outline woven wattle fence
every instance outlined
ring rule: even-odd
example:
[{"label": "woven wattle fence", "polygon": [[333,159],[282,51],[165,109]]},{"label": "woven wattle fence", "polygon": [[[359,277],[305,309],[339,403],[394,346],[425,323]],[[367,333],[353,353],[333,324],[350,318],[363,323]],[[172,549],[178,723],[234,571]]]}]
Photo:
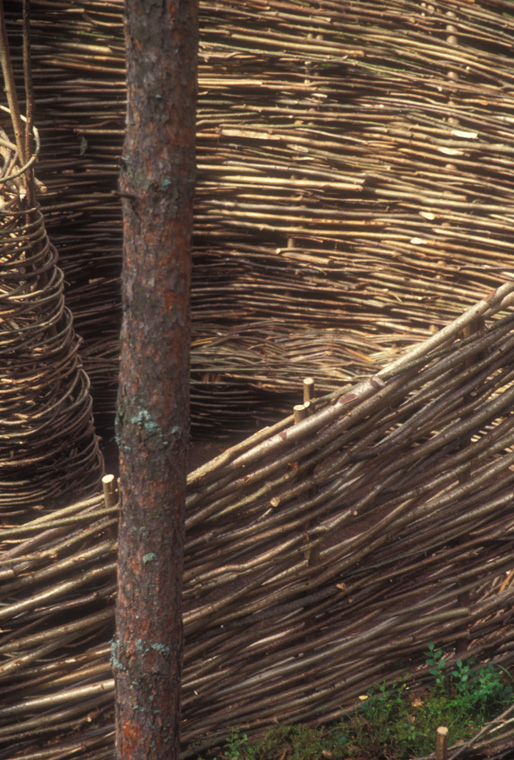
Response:
[{"label": "woven wattle fence", "polygon": [[[185,595],[184,752],[190,756],[217,743],[230,725],[256,732],[275,720],[331,720],[372,684],[410,672],[413,684],[424,680],[424,653],[431,640],[454,658],[469,653],[512,669],[514,649],[512,563],[514,321],[511,283],[494,290],[512,272],[514,114],[512,52],[514,19],[502,0],[368,3],[230,2],[202,2],[198,134],[198,186],[194,250],[192,390],[194,424],[218,436],[273,423],[189,476]],[[58,509],[46,501],[44,512],[1,529],[0,757],[9,760],[104,760],[113,752],[113,684],[110,657],[115,586],[116,512],[99,496]],[[116,387],[121,231],[117,180],[124,122],[124,61],[121,1],[72,3],[33,0],[33,76],[43,147],[39,173],[50,190],[43,200],[47,224],[61,253],[77,328],[84,338],[84,360],[92,379],[98,420],[112,420]],[[314,375],[319,392],[334,391],[298,411],[306,420],[277,419],[301,399],[304,376]],[[514,733],[509,715],[480,736],[493,750]],[[13,35],[19,32],[19,3],[6,3]]]},{"label": "woven wattle fence", "polygon": [[[188,477],[187,536],[184,598],[186,643],[183,694],[183,744],[188,756],[217,743],[231,725],[255,731],[274,721],[324,721],[337,717],[376,681],[410,673],[412,683],[424,680],[424,654],[430,641],[444,647],[450,658],[470,654],[509,668],[514,666],[512,559],[514,476],[514,284],[506,284],[438,333],[368,379],[296,409],[308,416],[297,424],[291,416],[229,450]],[[98,760],[112,754],[113,682],[109,656],[115,584],[115,539],[110,535],[117,513],[99,497],[0,533],[5,547],[0,575],[3,595],[0,682],[0,757],[10,760],[75,757]],[[502,731],[512,737],[514,729],[508,721]]]},{"label": "woven wattle fence", "polygon": [[[211,435],[255,430],[287,413],[304,375],[316,375],[318,387],[326,392],[373,373],[402,349],[445,325],[501,281],[501,271],[512,266],[514,205],[513,60],[514,20],[504,0],[445,0],[436,3],[402,0],[303,3],[278,0],[201,0],[198,135],[198,174],[193,283],[192,411],[194,430]],[[124,56],[121,0],[75,2],[63,11],[60,0],[32,0],[33,74],[37,113],[43,148],[38,172],[50,190],[44,200],[50,233],[60,252],[78,332],[84,337],[84,362],[92,380],[97,418],[107,425],[113,418],[116,388],[121,250],[121,216],[117,184],[125,118]],[[19,2],[9,3],[12,33],[18,33]]]}]

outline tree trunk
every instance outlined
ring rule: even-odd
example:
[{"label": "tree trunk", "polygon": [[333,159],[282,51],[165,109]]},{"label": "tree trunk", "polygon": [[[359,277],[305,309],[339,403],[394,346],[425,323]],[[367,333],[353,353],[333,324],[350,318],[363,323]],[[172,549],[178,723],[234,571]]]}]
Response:
[{"label": "tree trunk", "polygon": [[124,201],[124,262],[122,279],[123,315],[117,433],[120,455],[120,505],[117,625],[112,658],[116,683],[117,760],[172,760],[179,756],[180,694],[182,647],[182,589],[187,440],[189,431],[190,257],[194,184],[197,47],[197,0],[126,0],[127,84],[128,105],[126,137],[120,183]]}]

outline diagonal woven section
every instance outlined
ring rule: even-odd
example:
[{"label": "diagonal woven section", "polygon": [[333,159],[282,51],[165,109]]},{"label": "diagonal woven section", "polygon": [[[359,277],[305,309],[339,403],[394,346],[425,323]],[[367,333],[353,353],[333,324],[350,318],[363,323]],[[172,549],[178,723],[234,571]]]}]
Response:
[{"label": "diagonal woven section", "polygon": [[[508,283],[477,304],[452,323],[364,382],[347,386],[312,403],[312,414],[297,424],[291,416],[239,444],[189,475],[184,599],[186,644],[183,689],[183,738],[185,754],[195,756],[220,740],[229,726],[255,731],[275,721],[335,719],[375,682],[410,673],[410,684],[421,684],[425,677],[424,654],[430,641],[444,647],[450,662],[468,653],[511,669],[514,665],[512,557],[514,476],[514,284]],[[99,496],[0,533],[5,550],[0,575],[5,603],[0,609],[0,694],[0,758],[62,760],[76,756],[101,760],[113,752],[113,679],[109,643],[113,627],[116,543],[111,534],[118,512]],[[500,734],[514,736],[512,723],[481,738],[494,746]]]}]

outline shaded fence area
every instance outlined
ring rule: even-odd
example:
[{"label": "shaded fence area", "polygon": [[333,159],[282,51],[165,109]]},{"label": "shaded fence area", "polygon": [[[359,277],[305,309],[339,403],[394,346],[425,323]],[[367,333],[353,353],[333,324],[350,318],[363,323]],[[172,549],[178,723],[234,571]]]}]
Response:
[{"label": "shaded fence area", "polygon": [[[0,126],[0,519],[2,524],[21,521],[41,510],[43,505],[63,504],[80,494],[94,493],[99,486],[102,464],[95,434],[89,380],[83,368],[79,354],[80,342],[74,331],[72,316],[64,301],[63,271],[57,266],[57,251],[48,238],[41,209],[34,203],[29,170],[35,159],[35,154],[23,166],[16,145],[10,141],[6,132]],[[11,118],[3,107],[0,111],[0,123],[6,127]]]},{"label": "shaded fence area", "polygon": [[[514,475],[514,313],[514,284],[505,284],[436,334],[366,380],[301,406],[305,419],[295,422],[293,415],[241,443],[188,476],[185,588],[185,666],[183,690],[183,747],[188,756],[214,745],[233,724],[254,731],[274,721],[328,720],[341,714],[374,682],[410,672],[411,682],[424,680],[424,654],[430,641],[443,646],[453,658],[471,653],[506,667],[514,666],[512,558]],[[109,648],[113,611],[116,510],[99,498],[60,510],[21,527],[2,530],[2,635],[0,757],[55,760],[76,755],[94,760],[111,756],[113,683]],[[501,726],[503,734],[514,735],[514,726],[506,719]],[[491,737],[498,744],[497,725]]]},{"label": "shaded fence area", "polygon": [[[218,436],[223,432],[252,431],[285,415],[304,375],[314,375],[324,392],[371,373],[392,359],[396,351],[442,327],[493,288],[511,263],[513,248],[513,53],[514,19],[503,0],[421,2],[405,0],[300,3],[280,0],[202,0],[198,128],[198,172],[193,283],[192,409],[194,430]],[[43,138],[39,174],[50,190],[43,200],[51,235],[61,254],[77,329],[85,340],[83,358],[93,384],[97,420],[109,426],[113,414],[117,360],[121,242],[120,202],[116,192],[124,125],[124,57],[121,1],[72,3],[63,11],[61,1],[35,0],[31,3],[33,20],[33,71],[37,122]],[[13,39],[19,31],[19,2],[7,3]]]}]

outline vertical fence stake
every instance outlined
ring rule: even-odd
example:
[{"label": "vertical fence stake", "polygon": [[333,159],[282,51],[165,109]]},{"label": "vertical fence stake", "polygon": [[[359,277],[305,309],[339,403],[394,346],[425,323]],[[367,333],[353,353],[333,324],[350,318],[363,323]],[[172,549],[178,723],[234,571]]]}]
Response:
[{"label": "vertical fence stake", "polygon": [[[106,507],[113,507],[117,505],[119,500],[119,493],[117,480],[113,474],[107,474],[102,477],[102,482],[104,501]],[[114,525],[108,529],[109,538],[116,539],[117,535],[117,530],[116,525]]]},{"label": "vertical fence stake", "polygon": [[299,423],[301,420],[305,419],[308,415],[308,411],[310,404],[298,404],[293,407],[294,416],[295,424]]},{"label": "vertical fence stake", "polygon": [[436,760],[447,760],[448,756],[448,728],[444,726],[437,727],[436,742]]},{"label": "vertical fence stake", "polygon": [[102,477],[102,482],[104,499],[106,507],[110,507],[115,506],[118,502],[118,491],[115,476],[112,474],[108,474]]},{"label": "vertical fence stake", "polygon": [[306,377],[303,381],[303,400],[305,404],[312,401],[314,397],[314,386],[315,382],[313,377]]}]

